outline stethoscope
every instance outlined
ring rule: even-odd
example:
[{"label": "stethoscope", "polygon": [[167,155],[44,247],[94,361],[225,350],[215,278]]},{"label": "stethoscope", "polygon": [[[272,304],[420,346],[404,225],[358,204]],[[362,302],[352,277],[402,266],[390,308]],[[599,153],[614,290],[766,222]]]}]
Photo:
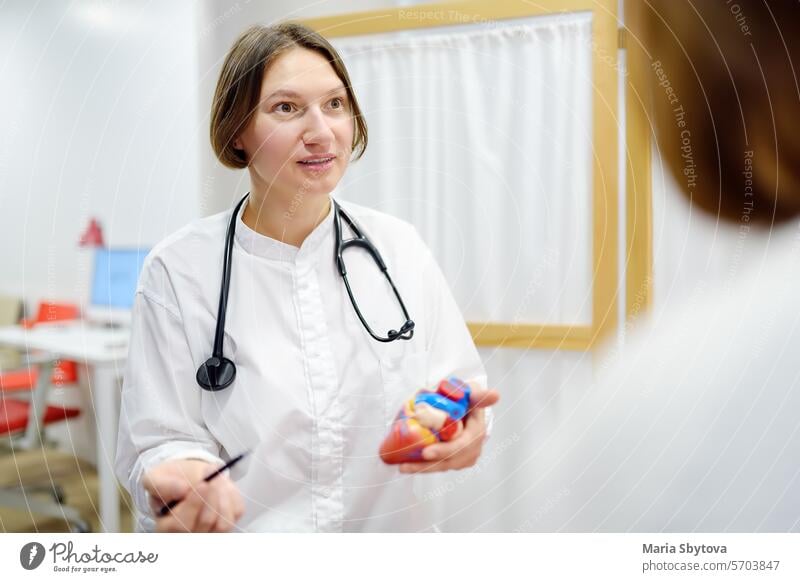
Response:
[{"label": "stethoscope", "polygon": [[[347,213],[332,199],[334,216],[335,248],[334,257],[340,274],[344,281],[350,300],[359,319],[366,330],[376,341],[389,342],[400,339],[409,340],[413,337],[415,323],[411,320],[401,297],[378,250]],[[370,327],[361,313],[349,283],[345,264],[342,257],[343,251],[352,246],[357,246],[367,250],[390,284],[401,308],[406,321],[399,330],[389,330],[386,337],[378,336]],[[223,271],[212,356],[198,368],[196,379],[201,388],[211,391],[217,391],[226,388],[234,381],[236,374],[236,365],[223,355],[223,346],[225,319],[230,283],[234,234],[240,208],[248,197],[249,192],[236,205],[227,228],[225,246],[223,257]],[[342,218],[355,234],[354,238],[343,240],[341,222]]]}]

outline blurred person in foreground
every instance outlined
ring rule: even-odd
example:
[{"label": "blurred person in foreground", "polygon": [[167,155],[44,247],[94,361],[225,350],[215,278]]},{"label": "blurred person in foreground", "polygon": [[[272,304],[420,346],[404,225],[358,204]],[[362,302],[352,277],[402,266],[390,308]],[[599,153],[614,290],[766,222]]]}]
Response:
[{"label": "blurred person in foreground", "polygon": [[[659,150],[676,181],[693,206],[719,218],[721,228],[737,229],[764,244],[760,259],[740,265],[737,284],[706,287],[679,310],[663,312],[636,331],[599,382],[572,408],[554,438],[558,445],[545,448],[538,459],[542,477],[529,490],[540,498],[558,499],[539,515],[535,527],[551,531],[636,531],[779,532],[800,530],[800,293],[800,129],[800,93],[796,68],[800,61],[800,21],[797,1],[737,0],[737,13],[728,3],[657,0],[638,7],[642,14],[632,15],[630,43],[641,42],[648,53],[652,104]],[[673,92],[665,92],[665,78]]]}]

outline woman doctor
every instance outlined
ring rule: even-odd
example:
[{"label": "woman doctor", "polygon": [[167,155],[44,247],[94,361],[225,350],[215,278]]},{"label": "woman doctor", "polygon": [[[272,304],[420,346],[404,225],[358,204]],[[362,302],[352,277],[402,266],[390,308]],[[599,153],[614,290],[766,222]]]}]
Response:
[{"label": "woman doctor", "polygon": [[[414,473],[466,468],[476,463],[491,423],[486,408],[499,400],[496,390],[486,390],[486,372],[442,273],[413,226],[385,214],[335,198],[333,192],[352,156],[361,157],[367,145],[367,129],[341,58],[324,38],[302,25],[284,24],[248,29],[234,44],[222,67],[212,109],[211,144],[223,165],[249,170],[250,192],[235,209],[191,223],[158,244],[147,258],[138,284],[128,365],[124,382],[116,465],[118,477],[131,493],[139,515],[138,529],[165,531],[436,531],[436,527],[413,493]],[[401,403],[422,387],[429,387],[452,373],[473,386],[470,411],[459,439],[426,447],[424,462],[389,467],[378,458],[378,447]],[[366,246],[359,243],[341,250],[337,243],[360,235],[372,243],[388,269],[390,284]],[[205,476],[245,450],[251,454],[217,478],[204,483]],[[224,263],[229,271],[227,307],[220,309]],[[353,294],[352,300],[335,257],[338,250]],[[171,500],[181,500],[164,518],[156,510]],[[220,333],[222,355],[214,347],[216,328],[224,316]],[[230,261],[223,254],[230,233]]]}]

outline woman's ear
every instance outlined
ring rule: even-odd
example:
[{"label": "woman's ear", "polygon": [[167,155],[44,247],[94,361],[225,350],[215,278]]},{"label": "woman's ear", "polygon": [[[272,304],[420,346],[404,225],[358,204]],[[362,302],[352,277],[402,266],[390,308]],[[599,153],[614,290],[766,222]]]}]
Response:
[{"label": "woman's ear", "polygon": [[232,147],[235,153],[239,160],[249,166],[249,161],[247,153],[243,147],[243,143],[242,138],[238,136],[234,138],[232,143]]}]

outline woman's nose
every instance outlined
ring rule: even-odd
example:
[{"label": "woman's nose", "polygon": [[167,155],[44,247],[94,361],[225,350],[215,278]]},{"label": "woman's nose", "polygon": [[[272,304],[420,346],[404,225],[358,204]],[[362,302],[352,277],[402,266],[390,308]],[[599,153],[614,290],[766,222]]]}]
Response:
[{"label": "woman's nose", "polygon": [[333,142],[334,135],[328,120],[322,111],[316,107],[312,107],[307,110],[306,116],[306,127],[303,136],[303,141],[307,144],[317,143],[328,144]]}]

